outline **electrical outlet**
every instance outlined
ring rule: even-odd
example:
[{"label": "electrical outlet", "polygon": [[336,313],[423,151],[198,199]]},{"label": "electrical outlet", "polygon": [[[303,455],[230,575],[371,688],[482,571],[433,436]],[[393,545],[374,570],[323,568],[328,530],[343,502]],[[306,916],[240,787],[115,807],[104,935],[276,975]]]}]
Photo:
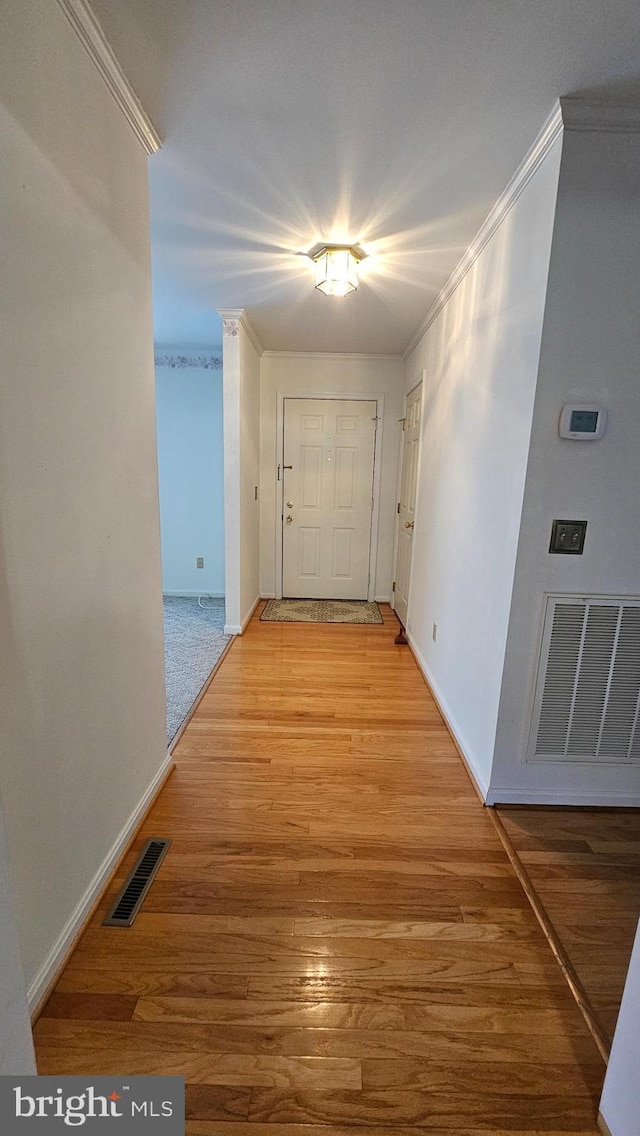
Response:
[{"label": "electrical outlet", "polygon": [[435,642],[437,639],[437,623],[434,622],[432,625],[432,640]]},{"label": "electrical outlet", "polygon": [[204,557],[196,557],[196,568],[199,569],[204,569]]}]

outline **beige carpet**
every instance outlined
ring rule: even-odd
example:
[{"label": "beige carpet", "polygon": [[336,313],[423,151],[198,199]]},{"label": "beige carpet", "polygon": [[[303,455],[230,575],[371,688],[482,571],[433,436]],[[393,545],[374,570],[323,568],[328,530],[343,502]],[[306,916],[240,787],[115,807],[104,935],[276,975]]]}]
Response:
[{"label": "beige carpet", "polygon": [[262,621],[297,622],[347,623],[358,624],[383,624],[383,619],[377,603],[362,601],[284,599],[268,601],[261,616]]}]

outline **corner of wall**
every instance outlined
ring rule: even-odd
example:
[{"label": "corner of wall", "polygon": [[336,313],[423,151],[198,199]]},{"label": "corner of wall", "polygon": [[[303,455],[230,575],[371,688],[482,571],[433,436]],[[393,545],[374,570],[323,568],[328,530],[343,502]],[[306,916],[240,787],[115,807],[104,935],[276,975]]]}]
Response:
[{"label": "corner of wall", "polygon": [[493,803],[488,800],[489,791],[488,782],[476,758],[464,737],[462,731],[453,714],[442,692],[439,688],[411,632],[407,630],[407,636],[410,648],[435,702],[444,720],[456,748],[468,772],[481,800],[487,803]]},{"label": "corner of wall", "polygon": [[423,410],[410,591],[407,620],[411,640],[461,752],[485,798],[490,788],[535,398],[558,184],[562,130],[561,110],[558,105],[428,313],[406,354],[406,389],[424,374]]}]

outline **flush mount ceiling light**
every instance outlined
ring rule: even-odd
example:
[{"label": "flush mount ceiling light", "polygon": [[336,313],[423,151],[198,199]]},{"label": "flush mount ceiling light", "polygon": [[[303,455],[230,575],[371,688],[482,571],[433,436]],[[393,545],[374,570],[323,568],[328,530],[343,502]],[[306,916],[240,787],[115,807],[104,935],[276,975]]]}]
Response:
[{"label": "flush mount ceiling light", "polygon": [[357,271],[358,265],[366,254],[360,249],[354,246],[333,244],[326,244],[311,250],[308,255],[316,265],[316,288],[329,296],[344,296],[356,290],[358,286]]}]

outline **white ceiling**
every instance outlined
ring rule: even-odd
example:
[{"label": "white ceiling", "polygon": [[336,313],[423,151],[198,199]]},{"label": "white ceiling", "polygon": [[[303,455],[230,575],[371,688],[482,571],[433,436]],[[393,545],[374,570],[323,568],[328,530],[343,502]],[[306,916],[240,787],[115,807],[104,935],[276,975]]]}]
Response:
[{"label": "white ceiling", "polygon": [[[640,5],[637,0],[93,0],[92,4],[130,80],[166,142],[150,163],[156,340],[160,343],[200,345],[220,343],[219,307],[246,307],[265,350],[401,353],[561,94],[601,97],[627,102],[640,99]],[[362,267],[359,292],[343,299],[327,298],[314,289],[312,264],[298,254],[320,240],[358,240],[371,255]]]}]

